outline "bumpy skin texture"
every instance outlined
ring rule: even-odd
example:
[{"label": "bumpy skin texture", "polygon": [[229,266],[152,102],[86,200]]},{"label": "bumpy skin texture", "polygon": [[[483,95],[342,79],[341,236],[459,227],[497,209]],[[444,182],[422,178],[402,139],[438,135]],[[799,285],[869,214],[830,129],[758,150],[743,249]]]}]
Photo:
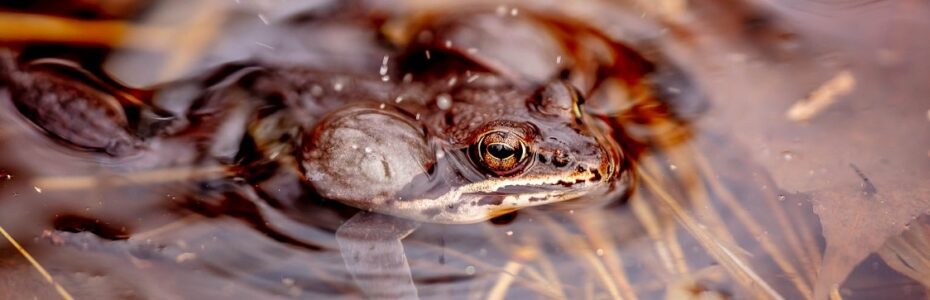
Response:
[{"label": "bumpy skin texture", "polygon": [[[556,57],[563,57],[565,63],[595,56],[590,53],[579,56],[549,34],[542,21],[528,17],[505,22],[527,27],[517,33],[523,40],[534,34],[547,45],[539,56],[552,57],[551,67],[528,76],[529,69],[514,69],[503,61],[518,54],[505,53],[506,47],[473,51],[456,47],[471,47],[461,35],[472,29],[455,30],[456,23],[439,20],[424,25],[424,30],[435,33],[433,40],[417,41],[386,61],[397,62],[384,68],[394,71],[383,78],[363,76],[325,76],[298,68],[271,69],[261,85],[279,92],[261,92],[282,97],[295,109],[288,111],[304,127],[298,153],[302,171],[308,181],[321,196],[362,209],[424,222],[443,223],[474,223],[525,207],[584,198],[615,198],[627,190],[630,178],[624,168],[622,152],[603,123],[583,111],[584,94],[571,77],[560,79]],[[521,159],[511,169],[491,170],[476,152],[476,144],[489,132],[499,132],[520,142]],[[456,39],[451,46],[435,43],[448,37]],[[495,40],[508,41],[507,32]],[[492,21],[488,26],[503,26]]]},{"label": "bumpy skin texture", "polygon": [[425,173],[432,160],[431,149],[427,146],[425,133],[419,126],[407,117],[396,111],[361,105],[343,108],[320,122],[312,133],[305,136],[306,153],[303,162],[308,180],[316,186],[323,197],[330,199],[339,199],[347,203],[353,203],[357,206],[364,205],[372,199],[390,197],[398,193],[418,175]]},{"label": "bumpy skin texture", "polygon": [[20,112],[39,127],[66,144],[85,150],[104,152],[114,156],[125,156],[137,151],[141,143],[128,131],[129,123],[119,102],[114,96],[73,78],[55,74],[46,68],[37,67],[22,69],[9,53],[1,53],[1,60],[3,76],[0,80],[0,84],[8,89],[11,98]]}]

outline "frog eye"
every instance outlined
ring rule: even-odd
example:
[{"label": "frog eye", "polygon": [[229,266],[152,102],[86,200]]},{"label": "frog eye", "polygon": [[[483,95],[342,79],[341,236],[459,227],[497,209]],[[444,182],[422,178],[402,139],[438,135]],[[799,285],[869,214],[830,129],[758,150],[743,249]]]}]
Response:
[{"label": "frog eye", "polygon": [[528,156],[526,143],[522,138],[515,134],[505,131],[491,131],[481,136],[477,141],[473,147],[473,154],[477,164],[496,175],[500,176],[511,175],[522,169]]}]

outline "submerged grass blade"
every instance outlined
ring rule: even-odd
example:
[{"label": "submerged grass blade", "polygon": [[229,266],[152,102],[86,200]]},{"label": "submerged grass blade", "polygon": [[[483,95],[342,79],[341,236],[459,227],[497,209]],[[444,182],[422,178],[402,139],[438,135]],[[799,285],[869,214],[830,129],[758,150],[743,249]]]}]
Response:
[{"label": "submerged grass blade", "polygon": [[754,293],[761,297],[772,299],[785,299],[759,276],[752,268],[725,246],[714,238],[712,234],[704,228],[690,215],[684,209],[681,205],[662,189],[651,175],[642,168],[638,168],[638,172],[647,188],[654,192],[683,228],[697,240],[708,253],[712,257],[716,260],[742,285],[749,291]]},{"label": "submerged grass blade", "polygon": [[57,293],[65,300],[74,300],[74,298],[57,282],[54,279],[38,261],[30,254],[0,225],[0,234],[14,246],[17,250],[46,280],[48,282],[53,285]]}]

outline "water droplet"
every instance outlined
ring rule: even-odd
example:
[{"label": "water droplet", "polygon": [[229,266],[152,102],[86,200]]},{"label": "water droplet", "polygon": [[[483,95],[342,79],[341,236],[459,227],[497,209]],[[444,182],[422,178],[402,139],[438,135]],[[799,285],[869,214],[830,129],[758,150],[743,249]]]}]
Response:
[{"label": "water droplet", "polygon": [[371,153],[372,151],[373,150],[369,147],[365,147],[364,150],[365,153]]},{"label": "water droplet", "polygon": [[386,105],[385,103],[381,103],[379,107],[381,109],[385,109]]},{"label": "water droplet", "polygon": [[415,118],[416,120],[420,120],[421,116],[420,112],[419,114],[418,112],[416,115],[415,113]]},{"label": "water droplet", "polygon": [[466,50],[468,54],[473,54],[477,53],[477,49],[475,48],[469,48]]},{"label": "water droplet", "polygon": [[455,85],[457,82],[457,77],[453,77],[448,80],[448,86],[451,87],[455,86]]},{"label": "water droplet", "polygon": [[674,164],[670,164],[669,167],[670,170],[677,170],[677,166]]},{"label": "water droplet", "polygon": [[507,13],[507,7],[503,5],[496,7],[496,13],[501,16],[505,16]]},{"label": "water droplet", "polygon": [[333,84],[333,88],[336,92],[340,92],[343,88],[344,87],[342,83],[340,82],[336,82]]},{"label": "water droplet", "polygon": [[282,279],[282,283],[287,286],[292,286],[295,284],[295,280],[294,279],[285,277],[285,278]]},{"label": "water droplet", "polygon": [[385,55],[382,60],[382,64],[380,69],[379,72],[380,75],[386,75],[388,70],[389,55]]},{"label": "water droplet", "polygon": [[512,10],[511,8],[510,15],[513,16],[517,16],[519,14],[519,10],[517,8],[513,8]]},{"label": "water droplet", "polygon": [[786,161],[790,161],[794,159],[794,153],[790,151],[783,151],[782,154],[782,158]]},{"label": "water droplet", "polygon": [[395,103],[401,103],[403,100],[403,96],[398,96],[394,99]]},{"label": "water droplet", "polygon": [[427,60],[431,59],[431,54],[429,50],[425,50],[425,55],[427,59]]},{"label": "water droplet", "polygon": [[312,96],[317,97],[318,97],[322,96],[323,92],[323,90],[321,86],[317,85],[313,85],[310,91]]},{"label": "water droplet", "polygon": [[436,100],[436,104],[439,109],[444,110],[448,110],[452,105],[452,99],[450,95],[444,93],[437,96]]},{"label": "water droplet", "polygon": [[265,25],[269,25],[270,23],[268,19],[262,14],[257,14],[258,17]]},{"label": "water droplet", "polygon": [[38,193],[42,193],[42,189],[40,187],[36,186],[34,186],[35,191]]},{"label": "water droplet", "polygon": [[467,80],[467,82],[471,83],[472,82],[473,82],[479,78],[479,75],[475,74],[476,75],[469,76]]},{"label": "water droplet", "polygon": [[441,159],[444,158],[445,154],[443,151],[437,151],[436,154],[435,153],[437,159]]},{"label": "water droplet", "polygon": [[786,196],[784,195],[778,195],[777,197],[779,201],[784,201],[786,200]]},{"label": "water droplet", "polygon": [[352,146],[351,144],[351,148],[354,150],[357,150],[358,148],[358,146],[353,144]]},{"label": "water droplet", "polygon": [[186,252],[180,254],[176,256],[175,261],[178,263],[183,263],[183,262],[192,260],[196,258],[196,253]]},{"label": "water droplet", "polygon": [[595,250],[597,251],[596,252],[597,256],[603,256],[604,254],[604,250],[599,248]]},{"label": "water droplet", "polygon": [[451,48],[452,46],[452,41],[450,40],[446,40],[444,44],[446,48]]},{"label": "water droplet", "polygon": [[476,268],[473,266],[470,265],[465,268],[465,273],[468,275],[474,275],[476,272]]},{"label": "water droplet", "polygon": [[507,236],[511,236],[513,235],[513,231],[507,231],[506,234]]},{"label": "water droplet", "polygon": [[562,56],[560,55],[556,57],[556,64],[561,64],[562,62]]},{"label": "water droplet", "polygon": [[413,78],[412,74],[410,73],[406,73],[403,77],[402,79],[404,83],[408,83],[412,82]]}]

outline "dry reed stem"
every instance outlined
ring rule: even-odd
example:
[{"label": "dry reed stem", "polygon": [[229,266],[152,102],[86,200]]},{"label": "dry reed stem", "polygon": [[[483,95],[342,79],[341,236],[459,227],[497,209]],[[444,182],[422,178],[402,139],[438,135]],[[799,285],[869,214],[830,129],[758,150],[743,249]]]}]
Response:
[{"label": "dry reed stem", "polygon": [[614,247],[615,243],[611,243],[604,232],[610,230],[601,222],[607,218],[601,212],[598,217],[588,218],[575,215],[573,219],[588,238],[592,247],[598,249],[603,255],[602,256],[611,277],[615,279],[615,283],[618,287],[622,297],[626,299],[634,300],[638,298],[631,286],[623,269],[624,264],[622,258],[618,255],[619,251]]},{"label": "dry reed stem", "polygon": [[228,176],[233,173],[229,168],[222,166],[212,166],[199,168],[183,167],[149,170],[132,173],[115,173],[104,176],[89,175],[85,176],[61,176],[43,177],[37,178],[32,181],[33,185],[47,191],[65,191],[72,190],[89,189],[101,186],[118,186],[136,184],[154,184],[190,180],[199,180],[217,178]]},{"label": "dry reed stem", "polygon": [[[61,17],[9,12],[0,12],[0,41],[13,42],[52,42],[82,44],[91,44],[112,47],[123,47],[149,50],[154,49],[161,49],[174,45],[171,41],[175,35],[167,28],[139,26],[121,21],[95,21],[79,20]],[[126,36],[131,31],[136,38]]]},{"label": "dry reed stem", "polygon": [[620,295],[619,289],[615,283],[616,281],[607,270],[602,261],[594,254],[595,252],[585,240],[579,236],[568,232],[546,216],[541,214],[537,214],[537,219],[552,230],[548,231],[562,244],[565,249],[579,254],[596,275],[599,280],[611,296],[612,299],[623,299]]},{"label": "dry reed stem", "polygon": [[504,268],[504,272],[501,273],[498,280],[489,292],[487,299],[490,300],[500,300],[505,298],[507,291],[512,284],[517,275],[523,268],[524,264],[514,261],[508,261]]},{"label": "dry reed stem", "polygon": [[665,145],[669,158],[675,163],[680,179],[688,178],[693,180],[693,182],[684,182],[678,186],[684,187],[687,198],[691,200],[691,204],[696,210],[695,215],[712,230],[713,230],[717,237],[726,244],[737,244],[735,239],[724,221],[711,201],[710,195],[704,183],[699,170],[700,168],[693,158],[695,154],[693,149],[689,147],[677,147],[673,150],[671,145]]},{"label": "dry reed stem", "polygon": [[[759,242],[765,250],[786,275],[799,291],[807,299],[811,299],[813,296],[811,287],[807,283],[803,281],[801,275],[790,261],[769,238],[765,235],[761,225],[746,211],[742,207],[740,203],[731,192],[718,181],[716,179],[716,175],[704,156],[695,150],[695,159],[700,165],[713,190],[718,194],[721,201],[729,208],[740,223],[744,225],[753,236],[757,237]],[[784,234],[790,235],[790,231]]]},{"label": "dry reed stem", "polygon": [[657,256],[669,274],[675,274],[677,269],[675,263],[671,257],[671,252],[662,237],[662,229],[652,209],[641,193],[637,193],[630,199],[629,203],[631,210],[638,221],[642,224],[648,235],[655,245]]},{"label": "dry reed stem", "polygon": [[[163,67],[159,77],[160,81],[176,78],[198,59],[203,51],[210,43],[218,32],[222,29],[222,25],[226,19],[227,15],[227,5],[218,4],[218,1],[202,1],[196,8],[194,14],[186,24],[174,27],[185,31],[179,33],[173,47],[169,49],[170,53],[168,61]],[[134,32],[130,32],[131,36],[139,36]]]},{"label": "dry reed stem", "polygon": [[740,284],[749,291],[755,293],[759,296],[772,299],[785,299],[762,279],[744,262],[729,249],[714,238],[712,234],[705,229],[699,224],[669,195],[657,184],[655,179],[644,170],[639,167],[638,172],[646,186],[655,193],[665,206],[670,210],[677,221],[704,247],[708,254],[728,270],[733,278]]},{"label": "dry reed stem", "polygon": [[14,247],[45,279],[48,283],[53,285],[57,293],[65,300],[74,300],[74,298],[57,282],[54,279],[38,261],[30,254],[0,225],[0,232]]},{"label": "dry reed stem", "polygon": [[817,240],[813,235],[812,231],[808,228],[796,228],[801,226],[805,223],[800,218],[799,214],[793,216],[790,213],[789,216],[792,220],[792,224],[795,226],[798,233],[802,240],[802,246],[806,256],[811,262],[813,272],[810,277],[816,277],[819,272],[819,266],[822,266],[821,251]]},{"label": "dry reed stem", "polygon": [[[677,237],[676,228],[673,226],[663,226],[658,234],[658,238],[664,240],[663,244],[668,246],[666,247],[668,257],[667,257],[674,273],[681,274],[687,274],[688,272],[687,262],[682,258],[684,257],[682,248]],[[650,168],[657,171],[662,170],[657,160],[653,159],[654,160],[645,160],[641,162],[641,165],[646,168]],[[663,179],[657,178],[659,184],[664,187],[673,186],[675,185],[666,184]],[[669,212],[660,209],[659,212],[663,214],[668,214]]]},{"label": "dry reed stem", "polygon": [[[456,257],[474,266],[479,270],[503,273],[507,270],[470,255],[461,252],[452,248],[442,248],[435,244],[412,240],[403,242],[406,243],[415,244],[419,247],[430,249],[437,252],[441,252],[450,257]],[[515,275],[515,282],[529,289],[552,298],[557,298],[561,291],[557,291],[548,286],[550,282],[537,282],[523,278]],[[534,260],[539,258],[537,256]],[[525,273],[530,274],[530,272]]]},{"label": "dry reed stem", "polygon": [[200,215],[190,215],[183,218],[152,229],[134,234],[129,237],[129,240],[144,241],[175,230],[176,229],[184,228],[185,226],[197,221],[204,219],[204,217]]},{"label": "dry reed stem", "polygon": [[792,105],[786,113],[787,119],[795,122],[808,121],[830,106],[841,96],[847,94],[852,91],[855,85],[855,79],[850,71],[843,70],[815,90],[806,98],[799,101]]}]

